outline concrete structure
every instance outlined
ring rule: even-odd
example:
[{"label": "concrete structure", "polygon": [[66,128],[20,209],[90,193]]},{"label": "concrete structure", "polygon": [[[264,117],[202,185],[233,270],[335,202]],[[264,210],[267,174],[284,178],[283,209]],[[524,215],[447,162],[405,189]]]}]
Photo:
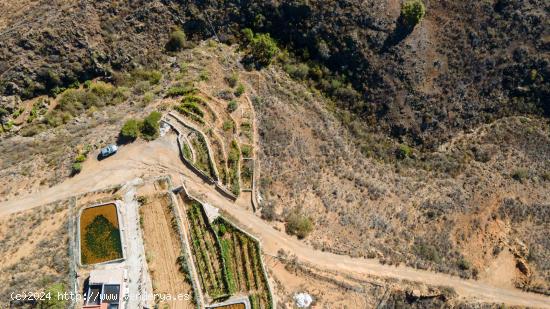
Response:
[{"label": "concrete structure", "polygon": [[88,281],[84,304],[82,308],[89,309],[118,309],[123,307],[122,291],[124,290],[125,286],[124,286],[126,274],[123,269],[109,269],[107,270],[95,270],[91,271]]}]

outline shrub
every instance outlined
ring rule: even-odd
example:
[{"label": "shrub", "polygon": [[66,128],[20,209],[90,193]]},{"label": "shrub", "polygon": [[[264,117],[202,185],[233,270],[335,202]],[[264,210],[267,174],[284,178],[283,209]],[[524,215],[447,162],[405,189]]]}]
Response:
[{"label": "shrub", "polygon": [[141,69],[135,69],[131,74],[131,81],[135,83],[135,82],[142,81],[148,81],[151,85],[155,85],[159,84],[159,83],[162,78],[162,74],[161,72],[157,70]]},{"label": "shrub", "polygon": [[188,85],[178,85],[169,88],[165,96],[168,97],[173,97],[186,95],[195,93],[195,89],[192,86]]},{"label": "shrub", "polygon": [[300,239],[305,238],[313,229],[313,223],[311,218],[297,212],[292,212],[287,218],[287,222],[285,227],[287,233],[291,235],[296,235]]},{"label": "shrub", "polygon": [[74,162],[77,163],[81,163],[85,161],[86,159],[86,155],[81,153],[82,154],[79,154],[75,157]]},{"label": "shrub", "polygon": [[293,78],[301,80],[303,80],[308,76],[309,68],[307,64],[303,63],[296,65],[288,64],[284,66],[284,70]]},{"label": "shrub", "polygon": [[51,297],[44,297],[38,301],[38,308],[59,309],[63,309],[67,307],[67,300],[62,297],[57,297],[65,292],[65,286],[61,283],[55,283],[48,287],[45,291],[45,295],[49,295]]},{"label": "shrub", "polygon": [[279,51],[276,43],[269,34],[256,34],[250,43],[250,55],[255,62],[260,65],[265,66],[269,65],[274,57],[276,56]]},{"label": "shrub", "polygon": [[415,253],[419,256],[425,259],[438,263],[440,262],[441,258],[439,253],[435,246],[422,243],[418,243],[413,247]]},{"label": "shrub", "polygon": [[401,17],[403,21],[407,27],[413,27],[421,21],[424,16],[426,11],[424,3],[420,0],[408,0],[402,5],[401,12]]},{"label": "shrub", "polygon": [[237,85],[238,79],[238,75],[236,73],[232,73],[231,75],[226,77],[225,80],[229,86],[233,88],[234,87]]},{"label": "shrub", "polygon": [[247,44],[251,43],[254,38],[254,34],[252,30],[250,28],[246,28],[242,30],[242,31],[244,38],[246,44]]},{"label": "shrub", "polygon": [[470,264],[466,259],[462,258],[458,260],[457,265],[461,270],[466,270],[470,269],[471,265]]},{"label": "shrub", "polygon": [[154,100],[154,94],[150,92],[148,92],[144,94],[142,101],[145,104],[143,105],[148,105],[150,103]]},{"label": "shrub", "polygon": [[119,132],[120,141],[124,143],[127,142],[131,142],[135,140],[139,135],[139,124],[137,120],[135,119],[128,119],[124,124],[121,129],[120,134]]},{"label": "shrub", "polygon": [[231,100],[228,104],[227,109],[230,113],[234,112],[238,107],[238,105],[237,101],[233,100]]},{"label": "shrub", "polygon": [[173,52],[182,50],[185,47],[186,37],[185,33],[180,29],[176,29],[170,33],[170,36],[168,41],[166,44],[166,49],[169,51],[173,51]]},{"label": "shrub", "polygon": [[225,120],[227,121],[224,121],[223,126],[223,130],[225,131],[229,131],[234,129],[234,125],[233,121],[229,120]]},{"label": "shrub", "polygon": [[156,139],[159,135],[160,127],[159,122],[162,114],[156,111],[153,111],[144,119],[143,124],[141,127],[141,132],[144,139],[148,140],[152,140]]},{"label": "shrub", "polygon": [[526,169],[521,168],[516,170],[512,173],[512,178],[515,180],[522,182],[528,177],[528,170]]},{"label": "shrub", "polygon": [[71,171],[72,175],[75,175],[81,172],[82,170],[82,164],[78,162],[74,162],[76,163],[73,163],[71,167]]},{"label": "shrub", "polygon": [[249,145],[242,145],[241,150],[241,154],[242,152],[243,157],[250,157],[250,156],[252,152],[252,147]]},{"label": "shrub", "polygon": [[400,144],[396,151],[396,157],[399,159],[404,159],[412,156],[413,150],[412,152],[412,148],[404,144]]},{"label": "shrub", "polygon": [[235,91],[235,96],[239,97],[245,92],[245,88],[244,85],[239,83],[239,84],[236,90]]}]

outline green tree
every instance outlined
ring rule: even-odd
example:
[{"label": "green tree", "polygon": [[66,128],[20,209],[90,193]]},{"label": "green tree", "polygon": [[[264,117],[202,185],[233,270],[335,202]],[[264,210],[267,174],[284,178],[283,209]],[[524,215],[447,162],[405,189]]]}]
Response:
[{"label": "green tree", "polygon": [[408,0],[402,5],[401,12],[401,16],[402,20],[405,24],[405,26],[413,28],[417,24],[421,21],[424,16],[426,12],[425,6],[422,0]]},{"label": "green tree", "polygon": [[159,136],[160,128],[159,122],[162,114],[156,111],[152,111],[144,120],[141,128],[141,132],[144,139],[149,140],[153,140],[157,138]]},{"label": "green tree", "polygon": [[127,142],[131,142],[135,140],[139,135],[139,125],[137,120],[135,119],[128,119],[124,124],[121,129],[119,136],[120,137],[120,141],[124,143]]},{"label": "green tree", "polygon": [[257,62],[259,65],[266,66],[270,64],[272,60],[277,54],[279,50],[275,41],[269,34],[256,34],[250,44],[250,54],[255,62]]},{"label": "green tree", "polygon": [[181,29],[177,28],[171,32],[170,37],[167,43],[166,44],[166,49],[169,51],[179,51],[183,49],[185,45],[186,39],[186,35]]}]

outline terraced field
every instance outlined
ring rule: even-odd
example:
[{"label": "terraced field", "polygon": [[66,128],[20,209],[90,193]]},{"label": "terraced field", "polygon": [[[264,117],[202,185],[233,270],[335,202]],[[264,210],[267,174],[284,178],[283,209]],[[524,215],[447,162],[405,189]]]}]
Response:
[{"label": "terraced field", "polygon": [[202,210],[200,203],[187,199],[187,214],[190,224],[191,244],[194,258],[199,274],[201,286],[204,293],[214,300],[228,295],[229,293],[227,286],[227,282],[224,277],[224,271],[223,262],[221,256],[221,251],[214,232],[210,226]]},{"label": "terraced field", "polygon": [[195,264],[196,264],[202,289],[208,300],[215,301],[231,295],[242,294],[247,295],[253,308],[271,308],[272,301],[267,279],[264,275],[259,245],[255,240],[239,230],[224,218],[218,217],[211,224],[202,206],[199,202],[181,194],[185,206],[189,224],[190,235]]},{"label": "terraced field", "polygon": [[267,281],[263,274],[259,245],[251,238],[237,229],[230,223],[221,217],[218,217],[213,223],[213,228],[216,232],[221,245],[222,256],[225,262],[226,268],[229,291],[231,294],[240,293],[248,294],[252,308],[270,308],[271,304],[271,300]]}]

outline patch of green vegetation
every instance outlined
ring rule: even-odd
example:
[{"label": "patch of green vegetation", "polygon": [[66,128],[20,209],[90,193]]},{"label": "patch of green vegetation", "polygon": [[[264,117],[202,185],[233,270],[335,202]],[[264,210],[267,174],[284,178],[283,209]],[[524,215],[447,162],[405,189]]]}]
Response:
[{"label": "patch of green vegetation", "polygon": [[160,133],[160,127],[159,122],[162,115],[160,112],[154,111],[153,110],[143,121],[143,123],[140,129],[141,134],[144,139],[149,141],[158,138],[158,137]]},{"label": "patch of green vegetation", "polygon": [[519,168],[514,171],[513,172],[511,176],[515,180],[522,182],[529,176],[529,172],[527,169],[523,168]]},{"label": "patch of green vegetation", "polygon": [[234,72],[230,75],[225,77],[225,80],[230,87],[232,88],[236,86],[238,82],[238,74]]},{"label": "patch of green vegetation", "polygon": [[296,211],[294,211],[287,216],[286,221],[286,232],[291,235],[296,235],[300,239],[305,238],[313,229],[313,223],[312,219],[307,216]]},{"label": "patch of green vegetation", "polygon": [[132,142],[136,139],[138,138],[140,131],[140,124],[138,120],[132,118],[132,119],[127,120],[122,127],[120,132],[119,135],[119,139],[121,143],[125,143]]},{"label": "patch of green vegetation", "polygon": [[408,0],[403,3],[401,10],[401,16],[405,25],[412,28],[422,20],[426,12],[425,6],[422,0]]},{"label": "patch of green vegetation", "polygon": [[63,295],[66,291],[65,287],[63,283],[54,283],[46,288],[44,292],[44,296],[38,301],[37,308],[42,309],[63,309],[67,308],[68,301],[62,297],[58,297],[58,295]]},{"label": "patch of green vegetation", "polygon": [[71,165],[71,174],[74,175],[75,175],[81,172],[82,170],[82,164],[78,162],[76,162]]},{"label": "patch of green vegetation", "polygon": [[190,148],[188,144],[186,143],[184,143],[183,146],[183,157],[189,161],[193,160],[192,159],[192,153]]},{"label": "patch of green vegetation", "polygon": [[245,89],[245,88],[243,84],[239,83],[239,84],[236,89],[234,93],[236,95],[234,96],[240,97],[243,93],[244,95]]},{"label": "patch of green vegetation", "polygon": [[87,158],[88,153],[92,150],[90,145],[86,145],[82,150],[77,151],[77,155],[76,155],[72,165],[71,166],[71,175],[75,175],[81,172],[82,168],[82,164]]},{"label": "patch of green vegetation", "polygon": [[267,66],[271,63],[273,58],[279,53],[279,49],[274,39],[270,35],[269,33],[261,34],[255,34],[249,29],[247,28],[243,30],[243,35],[245,36],[245,40],[248,44],[248,56],[250,60],[261,66]]},{"label": "patch of green vegetation", "polygon": [[235,125],[233,121],[231,120],[225,120],[223,123],[223,130],[226,131],[231,131],[233,130]]},{"label": "patch of green vegetation", "polygon": [[413,251],[419,256],[424,259],[432,261],[438,264],[441,260],[441,256],[436,247],[432,245],[423,243],[416,243],[413,248]]},{"label": "patch of green vegetation", "polygon": [[191,119],[202,124],[206,123],[203,118],[204,116],[204,112],[199,105],[203,105],[205,104],[201,98],[196,96],[188,95],[182,99],[182,103],[176,106],[175,108],[178,112]]},{"label": "patch of green vegetation", "polygon": [[237,111],[238,106],[238,102],[235,100],[231,100],[228,104],[227,109],[229,113],[231,113],[235,111],[236,109]]},{"label": "patch of green vegetation", "polygon": [[211,178],[216,179],[216,176],[214,171],[213,164],[209,156],[206,141],[202,135],[202,134],[197,133],[197,136],[191,140],[191,144],[195,153],[195,160],[194,165],[199,169],[206,173],[206,175],[210,176]]},{"label": "patch of green vegetation", "polygon": [[413,152],[412,148],[407,145],[403,144],[400,144],[396,151],[396,157],[399,159],[403,159],[412,157]]},{"label": "patch of green vegetation", "polygon": [[[119,229],[112,224],[105,216],[99,215],[85,228],[84,237],[85,244],[89,250],[95,257],[103,259],[116,259],[122,257],[122,249]],[[83,255],[82,259],[84,264],[86,264],[90,257]]]},{"label": "patch of green vegetation", "polygon": [[68,122],[71,118],[81,114],[92,107],[99,108],[108,105],[115,105],[120,103],[127,99],[128,96],[126,88],[120,87],[116,87],[107,83],[99,81],[90,83],[89,87],[84,89],[68,89],[61,94],[55,109],[45,115],[45,123],[52,127],[55,127]]},{"label": "patch of green vegetation", "polygon": [[196,93],[196,89],[191,85],[185,84],[181,85],[180,83],[180,85],[176,85],[169,88],[166,92],[165,97],[172,97],[188,95],[192,95]]},{"label": "patch of green vegetation", "polygon": [[240,152],[238,144],[236,140],[232,140],[230,147],[228,158],[229,176],[231,183],[231,190],[233,194],[238,195],[240,194],[240,182],[238,168],[240,160]]},{"label": "patch of green vegetation", "polygon": [[245,157],[250,157],[250,156],[252,153],[252,146],[248,145],[242,145],[241,148],[241,152],[244,158]]},{"label": "patch of green vegetation", "polygon": [[183,30],[182,30],[178,28],[174,28],[170,34],[170,36],[168,41],[165,46],[166,50],[170,51],[175,52],[179,51],[185,48],[186,42],[186,36]]}]

